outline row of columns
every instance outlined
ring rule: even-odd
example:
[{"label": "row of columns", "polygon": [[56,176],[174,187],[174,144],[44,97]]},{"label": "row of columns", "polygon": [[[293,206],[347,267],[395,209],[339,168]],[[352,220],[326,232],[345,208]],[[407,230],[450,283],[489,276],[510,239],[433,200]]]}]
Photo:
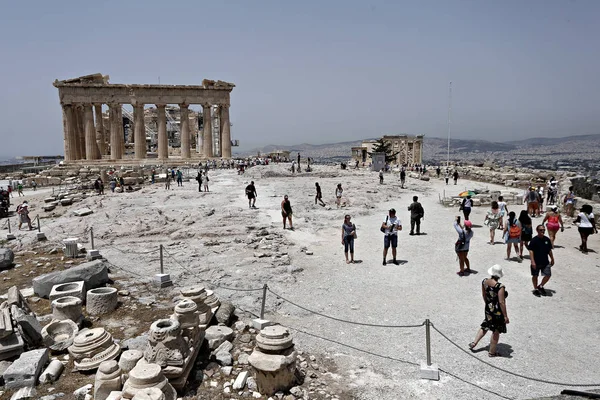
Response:
[{"label": "row of columns", "polygon": [[[110,144],[110,160],[124,159],[125,150],[122,109],[120,104],[109,104],[110,136],[105,131],[102,116],[102,104],[63,104],[63,116],[65,160],[70,161],[83,159],[90,160],[101,159],[107,152]],[[136,103],[134,107],[134,143],[135,159],[146,159],[146,137],[144,117],[144,104]],[[157,110],[158,140],[158,159],[169,159],[167,129],[166,104],[156,104]],[[221,157],[226,158],[231,158],[231,143],[229,109],[229,105],[220,105],[218,109],[221,123],[220,135]],[[189,104],[180,104],[181,154],[182,159],[191,159],[191,148],[189,114]],[[203,104],[204,126],[203,130],[202,155],[205,159],[214,157],[212,135],[211,104]],[[94,112],[97,117],[94,125]]]}]

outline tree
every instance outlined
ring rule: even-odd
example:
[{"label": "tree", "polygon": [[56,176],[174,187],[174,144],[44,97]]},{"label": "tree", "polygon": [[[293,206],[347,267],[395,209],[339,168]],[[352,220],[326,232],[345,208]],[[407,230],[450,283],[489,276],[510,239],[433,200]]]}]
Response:
[{"label": "tree", "polygon": [[368,153],[371,157],[373,153],[385,153],[385,159],[386,163],[393,163],[397,158],[399,151],[394,153],[392,149],[392,142],[385,142],[382,138],[377,140],[377,141],[373,146],[372,152]]}]

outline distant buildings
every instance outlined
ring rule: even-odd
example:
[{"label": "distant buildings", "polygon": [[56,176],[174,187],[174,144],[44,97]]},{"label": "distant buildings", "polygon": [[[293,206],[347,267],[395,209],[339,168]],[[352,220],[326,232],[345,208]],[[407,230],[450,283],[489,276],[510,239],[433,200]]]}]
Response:
[{"label": "distant buildings", "polygon": [[[385,143],[389,143],[392,153],[396,154],[396,163],[401,165],[404,164],[421,164],[423,159],[423,141],[424,135],[384,135],[382,138]],[[360,147],[352,147],[352,159],[367,164],[372,162],[371,156],[368,154],[373,152],[373,148],[378,140],[363,140]]]}]

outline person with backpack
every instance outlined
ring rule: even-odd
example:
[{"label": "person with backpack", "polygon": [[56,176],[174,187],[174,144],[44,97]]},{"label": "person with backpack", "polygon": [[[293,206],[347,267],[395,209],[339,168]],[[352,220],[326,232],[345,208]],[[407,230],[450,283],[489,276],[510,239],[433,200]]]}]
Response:
[{"label": "person with backpack", "polygon": [[33,228],[31,224],[31,220],[29,216],[28,203],[29,202],[25,201],[23,203],[18,206],[17,207],[17,213],[19,216],[19,222],[18,229],[20,230],[23,223],[27,224],[29,228],[29,230],[33,230]]},{"label": "person with backpack", "polygon": [[[350,215],[345,215],[344,221],[342,227],[342,243],[344,246],[344,251],[347,264],[354,263],[354,240],[356,237],[356,226],[351,221]],[[348,252],[350,252],[350,260],[348,257]]]},{"label": "person with backpack", "polygon": [[470,195],[467,195],[463,200],[460,207],[460,211],[462,211],[464,216],[464,220],[468,222],[469,218],[472,208],[473,204],[473,202]]},{"label": "person with backpack", "polygon": [[202,184],[203,180],[202,175],[202,171],[198,171],[197,175],[195,179],[197,180],[199,187],[198,186],[199,192],[202,192]]},{"label": "person with backpack", "polygon": [[182,178],[183,174],[182,173],[178,168],[176,172],[176,177],[178,186],[183,186],[182,183]]},{"label": "person with backpack", "polygon": [[413,203],[408,206],[408,209],[411,213],[411,229],[409,235],[415,235],[415,225],[416,227],[416,235],[420,235],[420,226],[421,220],[424,216],[424,210],[420,202],[418,202],[418,196],[413,196]]},{"label": "person with backpack", "polygon": [[522,228],[521,224],[517,218],[515,212],[511,211],[508,215],[509,215],[506,222],[503,233],[504,234],[505,242],[507,245],[507,253],[506,260],[510,260],[511,250],[511,245],[513,246],[517,255],[519,254],[519,246],[521,239]]},{"label": "person with backpack", "polygon": [[459,266],[460,270],[456,273],[461,277],[465,275],[465,273],[470,273],[470,262],[468,258],[468,254],[470,246],[470,241],[473,237],[472,224],[469,220],[464,221],[464,225],[461,225],[460,222],[461,217],[457,216],[454,223],[454,227],[457,232],[459,236],[457,241],[455,244],[455,251],[457,254],[459,261]]}]

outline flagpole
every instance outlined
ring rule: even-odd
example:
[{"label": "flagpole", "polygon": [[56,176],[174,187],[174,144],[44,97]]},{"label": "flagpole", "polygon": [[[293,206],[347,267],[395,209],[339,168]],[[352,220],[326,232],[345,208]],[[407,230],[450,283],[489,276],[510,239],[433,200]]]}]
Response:
[{"label": "flagpole", "polygon": [[450,145],[451,119],[451,115],[452,93],[452,82],[450,82],[449,85],[449,97],[448,110],[447,131],[447,169],[449,169],[449,159]]}]

